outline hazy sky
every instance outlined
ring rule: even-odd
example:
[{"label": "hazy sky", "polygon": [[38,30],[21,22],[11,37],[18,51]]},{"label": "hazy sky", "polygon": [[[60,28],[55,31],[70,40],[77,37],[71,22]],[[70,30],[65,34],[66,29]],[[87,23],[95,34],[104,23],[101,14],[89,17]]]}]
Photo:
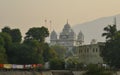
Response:
[{"label": "hazy sky", "polygon": [[[44,21],[46,18],[48,21],[51,20],[52,22],[52,28],[54,28],[58,31],[60,31],[63,27],[63,26],[66,22],[67,18],[68,19],[71,26],[85,22],[89,21],[102,17],[110,16],[118,14],[120,14],[120,0],[0,0],[0,29],[4,27],[5,26],[9,26],[12,28],[20,28],[23,33],[24,33],[29,29],[27,28],[33,27],[37,27],[45,24]],[[49,26],[49,21],[47,24],[47,26]]]}]

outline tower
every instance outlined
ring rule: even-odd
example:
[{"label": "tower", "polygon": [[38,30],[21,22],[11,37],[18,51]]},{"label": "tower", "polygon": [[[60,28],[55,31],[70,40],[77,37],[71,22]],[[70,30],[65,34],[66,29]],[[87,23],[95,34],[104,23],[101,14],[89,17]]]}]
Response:
[{"label": "tower", "polygon": [[80,31],[78,35],[77,40],[78,45],[82,45],[84,41],[84,36],[82,32]]},{"label": "tower", "polygon": [[57,34],[54,30],[51,32],[50,39],[51,45],[53,45],[57,44]]}]

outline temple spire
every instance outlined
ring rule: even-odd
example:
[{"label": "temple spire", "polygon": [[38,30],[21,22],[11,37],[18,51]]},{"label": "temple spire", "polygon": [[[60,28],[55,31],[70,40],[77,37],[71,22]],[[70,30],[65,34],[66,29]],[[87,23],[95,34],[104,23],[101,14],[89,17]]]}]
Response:
[{"label": "temple spire", "polygon": [[68,18],[67,20],[67,25],[68,23]]}]

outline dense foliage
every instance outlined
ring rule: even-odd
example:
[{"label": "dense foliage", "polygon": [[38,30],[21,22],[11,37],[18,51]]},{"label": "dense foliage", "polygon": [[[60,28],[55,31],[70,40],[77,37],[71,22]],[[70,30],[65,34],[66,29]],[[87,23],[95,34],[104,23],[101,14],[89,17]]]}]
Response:
[{"label": "dense foliage", "polygon": [[11,37],[12,38],[12,42],[15,43],[20,43],[22,39],[22,37],[21,33],[19,29],[12,29],[9,27],[4,27],[2,30],[2,32],[8,33]]},{"label": "dense foliage", "polygon": [[38,28],[34,27],[32,28],[30,28],[26,34],[25,40],[26,39],[32,39],[30,40],[34,39],[38,40],[40,42],[44,42],[46,37],[50,36],[49,35],[48,29],[44,27],[36,27]]},{"label": "dense foliage", "polygon": [[29,29],[26,34],[25,38],[22,43],[21,41],[22,39],[21,33],[19,29],[12,29],[9,27],[4,27],[0,33],[0,63],[4,63],[19,64],[33,64],[42,63],[50,61],[50,59],[58,58],[56,51],[50,47],[46,42],[45,44],[45,38],[49,36],[49,32],[47,28],[43,27],[34,27]]},{"label": "dense foliage", "polygon": [[65,68],[65,64],[64,60],[55,58],[53,59],[51,59],[50,62],[50,68],[54,70],[57,70],[55,69],[60,70],[66,69]]},{"label": "dense foliage", "polygon": [[91,64],[87,66],[88,68],[87,72],[86,72],[82,75],[113,75],[113,73],[109,71],[106,71],[104,68],[97,65],[95,65]]},{"label": "dense foliage", "polygon": [[114,26],[110,25],[104,28],[105,33],[103,33],[103,36],[106,36],[106,41],[104,49],[102,50],[102,54],[101,54],[105,62],[111,66],[113,68],[120,68],[120,30],[119,32],[116,28],[116,25],[112,25]]},{"label": "dense foliage", "polygon": [[63,46],[55,45],[54,45],[50,47],[52,48],[52,49],[56,51],[57,55],[60,59],[64,59],[66,54],[67,49]]}]

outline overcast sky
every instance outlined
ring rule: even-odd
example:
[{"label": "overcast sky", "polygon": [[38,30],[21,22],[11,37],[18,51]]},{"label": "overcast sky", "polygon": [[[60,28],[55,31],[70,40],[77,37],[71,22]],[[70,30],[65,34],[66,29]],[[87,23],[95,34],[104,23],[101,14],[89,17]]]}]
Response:
[{"label": "overcast sky", "polygon": [[23,34],[29,29],[27,28],[42,26],[40,25],[45,25],[44,20],[47,19],[47,26],[49,26],[49,22],[51,19],[52,23],[52,28],[56,29],[56,31],[60,31],[63,27],[66,22],[67,18],[68,19],[71,26],[85,22],[89,21],[102,17],[110,16],[118,14],[120,14],[120,0],[0,0],[0,29],[6,26],[10,26],[12,28],[20,28]]}]

